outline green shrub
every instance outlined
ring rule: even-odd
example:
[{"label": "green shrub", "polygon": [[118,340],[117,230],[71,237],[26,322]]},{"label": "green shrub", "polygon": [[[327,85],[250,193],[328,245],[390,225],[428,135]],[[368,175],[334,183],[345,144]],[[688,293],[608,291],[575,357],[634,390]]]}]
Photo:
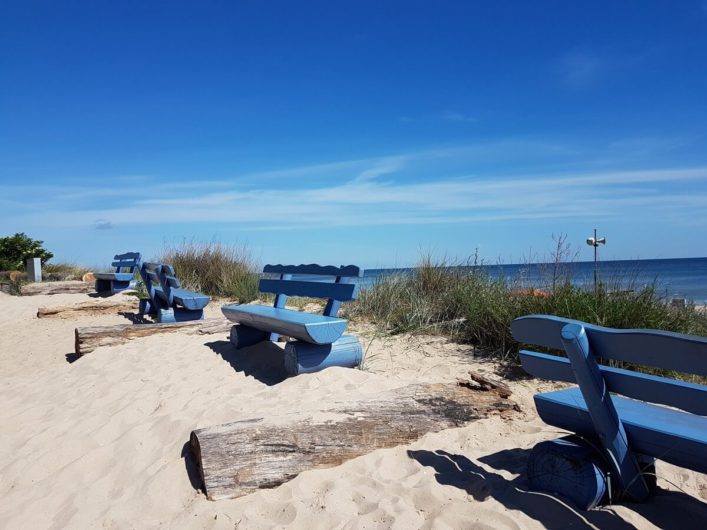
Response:
[{"label": "green shrub", "polygon": [[30,258],[40,258],[42,264],[54,257],[52,253],[42,248],[43,241],[32,239],[24,233],[17,233],[12,236],[0,237],[0,270],[16,270],[25,271],[25,261]]},{"label": "green shrub", "polygon": [[214,241],[210,242],[185,242],[176,246],[166,248],[160,261],[173,266],[176,274],[184,287],[216,297],[236,299],[241,303],[246,303],[258,298],[259,269],[246,248],[242,246],[232,245]]}]

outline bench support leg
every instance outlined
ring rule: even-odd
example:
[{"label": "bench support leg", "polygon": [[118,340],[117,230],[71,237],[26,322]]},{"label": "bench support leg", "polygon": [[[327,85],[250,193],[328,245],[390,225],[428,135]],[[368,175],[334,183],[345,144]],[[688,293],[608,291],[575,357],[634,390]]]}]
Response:
[{"label": "bench support leg", "polygon": [[230,337],[230,341],[235,347],[237,349],[248,347],[269,339],[270,334],[238,323],[231,328]]},{"label": "bench support leg", "polygon": [[607,483],[608,470],[597,450],[593,448],[574,435],[539,443],[533,448],[527,463],[527,472],[530,488],[566,498],[583,510],[588,510],[597,506],[605,496],[608,490]]},{"label": "bench support leg", "polygon": [[182,308],[172,308],[170,309],[159,309],[157,319],[159,323],[170,323],[188,321],[197,320],[201,320],[204,318],[204,314],[203,310],[189,310]]},{"label": "bench support leg", "polygon": [[130,281],[122,281],[114,280],[112,283],[111,292],[114,294],[121,292],[127,289],[129,289],[130,285]]},{"label": "bench support leg", "polygon": [[290,341],[285,345],[284,363],[286,371],[292,375],[315,372],[331,366],[352,367],[359,366],[363,359],[363,348],[356,336],[344,335],[332,344],[326,345],[317,345],[301,341]]},{"label": "bench support leg", "polygon": [[147,314],[156,315],[157,312],[155,307],[154,307],[149,299],[139,299],[139,309],[138,313],[141,318]]},{"label": "bench support leg", "polygon": [[95,282],[95,290],[99,293],[103,293],[112,292],[111,281],[102,279],[97,279]]},{"label": "bench support leg", "polygon": [[588,339],[583,327],[576,324],[566,324],[561,331],[561,339],[565,350],[571,362],[571,367],[589,412],[596,433],[612,471],[612,476],[619,490],[623,491],[629,498],[638,501],[644,500],[651,493],[643,477],[637,460],[631,449],[624,429],[594,357],[590,350]]},{"label": "bench support leg", "polygon": [[130,286],[130,281],[107,280],[105,279],[97,279],[95,282],[95,288],[96,292],[101,293],[106,293],[115,294],[122,291],[127,290]]}]

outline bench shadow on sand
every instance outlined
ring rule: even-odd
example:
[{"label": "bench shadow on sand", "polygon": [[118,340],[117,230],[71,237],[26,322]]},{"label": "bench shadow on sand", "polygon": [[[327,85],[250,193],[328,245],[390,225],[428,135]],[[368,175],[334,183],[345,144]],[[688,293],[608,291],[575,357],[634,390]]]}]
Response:
[{"label": "bench shadow on sand", "polygon": [[118,311],[118,315],[122,316],[134,324],[143,324],[154,323],[154,321],[146,318],[138,313],[127,311]]},{"label": "bench shadow on sand", "polygon": [[241,372],[245,375],[254,377],[266,385],[273,386],[283,381],[289,377],[284,366],[284,360],[283,349],[267,340],[253,346],[237,350],[229,341],[221,340],[205,343],[209,348],[219,355],[233,367],[237,372]]},{"label": "bench shadow on sand", "polygon": [[[622,518],[609,507],[588,511],[577,510],[568,502],[544,493],[529,491],[525,475],[526,462],[531,449],[509,449],[485,456],[477,459],[490,468],[511,472],[520,476],[510,480],[479,465],[464,456],[443,451],[409,450],[408,456],[423,465],[434,469],[437,482],[462,489],[479,502],[491,497],[508,509],[521,511],[550,529],[571,528],[632,529],[636,527]],[[625,505],[658,527],[666,529],[674,528],[703,527],[707,519],[707,504],[687,494],[659,489],[655,496],[643,503],[626,503]]]}]

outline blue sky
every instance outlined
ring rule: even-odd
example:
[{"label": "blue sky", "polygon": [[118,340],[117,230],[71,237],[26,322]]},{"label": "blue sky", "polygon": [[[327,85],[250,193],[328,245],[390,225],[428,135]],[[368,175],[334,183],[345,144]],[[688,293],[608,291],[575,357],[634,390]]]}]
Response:
[{"label": "blue sky", "polygon": [[118,252],[137,250],[150,258],[182,238],[246,243],[261,262],[355,263],[367,267],[412,265],[423,250],[460,258],[478,250],[486,261],[515,261],[551,250],[552,234],[565,233],[588,260],[592,250],[582,242],[595,226],[607,237],[606,259],[703,256],[707,230],[707,1],[484,1],[136,2],[0,1],[0,236],[21,231],[44,241],[58,259],[101,265]]}]

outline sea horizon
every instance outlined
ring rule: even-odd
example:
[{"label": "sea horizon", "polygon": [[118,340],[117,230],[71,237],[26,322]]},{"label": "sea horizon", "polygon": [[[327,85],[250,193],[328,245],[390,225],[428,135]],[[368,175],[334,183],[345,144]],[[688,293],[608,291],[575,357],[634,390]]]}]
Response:
[{"label": "sea horizon", "polygon": [[[598,280],[617,286],[638,289],[654,284],[659,292],[667,298],[683,298],[696,304],[707,304],[707,257],[692,257],[690,258],[673,258],[606,260],[597,260]],[[453,265],[453,267],[484,270],[495,278],[502,274],[523,288],[547,288],[548,268],[554,266],[554,262],[534,262],[532,263],[506,263],[466,265]],[[557,264],[561,273],[570,277],[572,284],[582,287],[593,286],[595,261],[572,261]],[[410,274],[416,267],[368,268],[359,283],[363,288],[372,286],[378,278],[399,274]]]}]

